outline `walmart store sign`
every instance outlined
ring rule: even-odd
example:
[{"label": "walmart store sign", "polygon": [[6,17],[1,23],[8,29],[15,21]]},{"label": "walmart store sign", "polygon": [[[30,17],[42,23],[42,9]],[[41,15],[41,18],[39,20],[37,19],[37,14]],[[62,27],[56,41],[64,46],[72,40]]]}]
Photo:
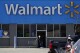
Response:
[{"label": "walmart store sign", "polygon": [[61,9],[62,11],[62,7],[59,3],[57,6],[48,7],[50,6],[41,7],[43,6],[32,6],[29,4],[28,3],[25,7],[18,4],[17,3],[15,7],[14,4],[10,4],[10,6],[7,4],[5,4],[5,8],[8,15],[10,15],[12,11],[13,15],[19,14],[20,15],[34,15],[32,14],[39,15],[37,14],[44,15],[54,15],[55,14],[55,10],[57,10],[57,13],[60,15],[62,15]]},{"label": "walmart store sign", "polygon": [[[38,0],[34,1],[30,0],[23,0],[25,1],[21,0],[17,1],[18,0],[7,0],[5,1],[1,0],[3,1],[0,0],[0,23],[5,24],[11,23],[24,24],[46,24],[44,23],[49,24],[47,23],[54,24],[61,24],[72,23],[76,24],[76,21],[76,20],[79,20],[79,21],[77,21],[77,23],[80,23],[80,7],[80,1],[78,0],[73,1],[69,0],[63,1],[65,0],[59,0],[61,1],[55,0],[49,0],[51,1],[47,0],[42,1],[44,0]],[[75,18],[79,18],[79,19],[77,19]]]},{"label": "walmart store sign", "polygon": [[[64,6],[66,7],[62,7],[61,4],[59,4],[52,6],[54,5],[50,6],[47,6],[47,5],[43,7],[43,6],[38,5],[38,6],[33,5],[35,6],[33,6],[29,4],[26,4],[26,6],[23,6],[19,4],[13,5],[15,4],[9,4],[11,5],[5,4],[6,13],[9,15],[11,14],[16,15],[16,14],[23,15],[54,15],[56,12],[58,15],[62,15],[62,12],[61,11],[65,10],[61,8],[65,8],[69,9],[64,12],[65,14],[69,14],[70,12],[70,17],[74,17],[74,13],[77,14],[79,14],[79,11],[75,10],[79,8],[79,5],[74,5],[74,2],[70,2],[70,6],[69,4],[67,5],[65,4]],[[71,8],[73,8],[73,12],[72,9]]]}]

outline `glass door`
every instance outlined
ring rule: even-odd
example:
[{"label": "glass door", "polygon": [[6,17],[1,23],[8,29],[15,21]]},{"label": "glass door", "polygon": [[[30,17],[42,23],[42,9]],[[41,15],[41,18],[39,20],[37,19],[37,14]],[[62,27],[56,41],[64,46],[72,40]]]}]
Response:
[{"label": "glass door", "polygon": [[45,49],[46,45],[46,31],[42,30],[41,31],[37,31],[37,38],[38,44],[37,44],[39,48],[42,47],[44,47]]}]

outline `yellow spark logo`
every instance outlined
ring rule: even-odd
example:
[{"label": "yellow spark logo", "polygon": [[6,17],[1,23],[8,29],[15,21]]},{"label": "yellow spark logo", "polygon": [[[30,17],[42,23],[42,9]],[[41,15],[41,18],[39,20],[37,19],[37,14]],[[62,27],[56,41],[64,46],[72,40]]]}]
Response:
[{"label": "yellow spark logo", "polygon": [[66,14],[70,13],[70,16],[73,17],[74,17],[74,13],[78,14],[80,13],[76,10],[75,9],[79,8],[79,5],[74,6],[74,2],[70,2],[70,6],[66,5],[64,6],[68,9],[70,9],[72,6],[74,9],[73,13],[71,10],[68,10],[64,13]]}]

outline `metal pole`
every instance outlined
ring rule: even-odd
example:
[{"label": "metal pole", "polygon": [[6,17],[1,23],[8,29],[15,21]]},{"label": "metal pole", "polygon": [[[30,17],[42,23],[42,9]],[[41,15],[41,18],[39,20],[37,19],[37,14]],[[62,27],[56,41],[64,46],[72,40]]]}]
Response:
[{"label": "metal pole", "polygon": [[16,48],[16,36],[14,36],[14,48]]}]

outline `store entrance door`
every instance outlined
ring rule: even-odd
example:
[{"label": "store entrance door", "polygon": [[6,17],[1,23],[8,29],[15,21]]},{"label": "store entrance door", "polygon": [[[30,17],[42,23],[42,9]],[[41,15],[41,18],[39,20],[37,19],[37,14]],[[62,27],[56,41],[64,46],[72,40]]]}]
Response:
[{"label": "store entrance door", "polygon": [[44,47],[45,49],[46,45],[46,31],[37,31],[37,35],[38,41],[38,45],[39,49],[40,47]]}]

